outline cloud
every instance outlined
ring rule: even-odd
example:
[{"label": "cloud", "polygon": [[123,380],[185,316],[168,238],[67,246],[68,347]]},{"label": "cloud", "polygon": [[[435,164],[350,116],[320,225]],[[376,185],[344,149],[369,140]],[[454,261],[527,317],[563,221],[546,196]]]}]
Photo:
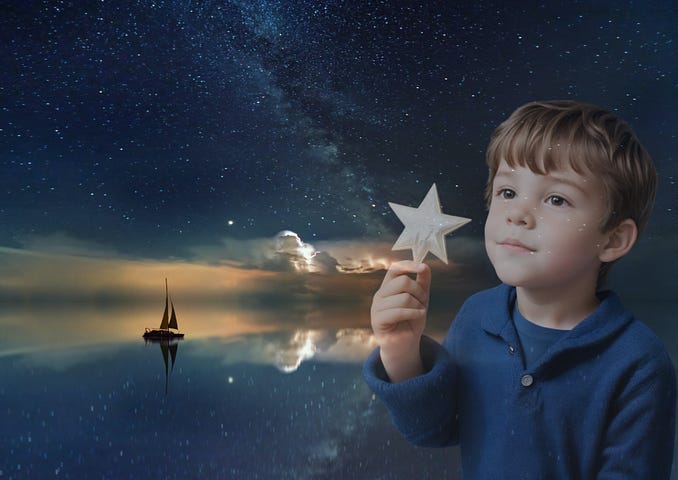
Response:
[{"label": "cloud", "polygon": [[280,232],[274,237],[275,249],[276,254],[287,258],[290,264],[298,271],[314,271],[314,258],[318,253],[312,245],[302,241],[299,235],[289,230],[285,230]]},{"label": "cloud", "polygon": [[256,269],[246,269],[226,264],[219,265],[175,260],[163,261],[125,258],[114,254],[110,256],[92,254],[97,251],[91,248],[86,255],[6,248],[0,247],[0,297],[36,302],[53,300],[57,298],[92,298],[105,299],[125,297],[130,298],[143,298],[156,297],[163,292],[164,278],[168,278],[172,289],[188,297],[223,299],[269,292],[288,295],[303,293],[303,284],[270,270]]},{"label": "cloud", "polygon": [[216,265],[228,264],[243,269],[258,269],[274,271],[292,271],[292,267],[285,257],[280,255],[276,251],[275,238],[257,238],[243,240],[229,237],[225,237],[215,245],[200,245],[189,247],[190,259],[195,262]]},{"label": "cloud", "polygon": [[[399,259],[385,242],[355,241],[320,242],[313,246],[292,232],[284,231],[272,237],[244,240],[225,238],[217,245],[192,247],[190,259],[149,259],[129,258],[104,246],[83,241],[60,234],[27,239],[23,249],[0,247],[0,298],[11,298],[15,301],[48,302],[58,298],[104,299],[123,298],[157,298],[162,292],[164,278],[168,278],[171,290],[186,298],[225,301],[247,298],[253,303],[259,302],[284,304],[299,302],[317,306],[328,302],[367,303],[381,282],[384,270],[395,260]],[[465,249],[467,259],[457,254],[449,266],[436,261],[430,263],[438,276],[451,277],[467,261],[473,262],[474,250],[457,241],[451,251],[458,253]]]},{"label": "cloud", "polygon": [[328,275],[339,273],[367,273],[388,268],[390,262],[381,253],[391,249],[381,242],[340,241],[334,242],[321,242],[315,245],[305,242],[296,232],[284,230],[268,238],[241,240],[228,237],[223,238],[218,245],[196,246],[190,249],[192,260],[216,265],[225,264],[244,269],[258,269],[277,272],[281,271],[305,273],[319,273]]},{"label": "cloud", "polygon": [[321,251],[325,252],[335,262],[336,270],[342,273],[370,273],[377,271],[388,269],[394,258],[394,254],[391,250],[391,244],[386,242],[376,241],[342,240],[344,241],[333,241],[319,242],[316,247]]},{"label": "cloud", "polygon": [[295,233],[289,230],[284,230],[271,237],[243,240],[227,237],[223,238],[217,245],[203,246],[194,246],[189,249],[193,261],[208,263],[216,265],[226,264],[243,269],[257,269],[276,272],[313,272],[322,271],[326,273],[334,271],[334,260],[323,252],[319,252],[310,244],[305,242]]},{"label": "cloud", "polygon": [[[225,238],[217,245],[192,247],[190,258],[165,260],[129,258],[103,245],[86,242],[60,234],[26,238],[24,248],[0,248],[0,298],[16,301],[46,302],[59,297],[104,299],[117,298],[157,298],[162,292],[164,278],[169,278],[171,290],[187,298],[224,302],[236,300],[250,304],[305,305],[308,311],[327,310],[328,304],[368,304],[383,279],[383,273],[393,261],[410,258],[408,251],[392,252],[390,241],[358,240],[321,241],[311,245],[293,232],[284,231],[270,237],[245,240]],[[671,299],[677,285],[676,280],[678,234],[669,232],[645,236],[628,256],[615,265],[610,276],[610,286],[627,297],[642,299]],[[470,294],[499,282],[486,256],[482,239],[454,235],[446,240],[450,264],[446,265],[436,259],[427,259],[433,273],[431,310],[454,311]],[[641,277],[647,279],[641,283],[630,280]]]},{"label": "cloud", "polygon": [[108,258],[119,255],[112,247],[93,242],[75,238],[62,232],[56,232],[45,235],[27,235],[18,239],[21,249],[26,251],[37,252],[44,254],[89,256],[93,257]]}]

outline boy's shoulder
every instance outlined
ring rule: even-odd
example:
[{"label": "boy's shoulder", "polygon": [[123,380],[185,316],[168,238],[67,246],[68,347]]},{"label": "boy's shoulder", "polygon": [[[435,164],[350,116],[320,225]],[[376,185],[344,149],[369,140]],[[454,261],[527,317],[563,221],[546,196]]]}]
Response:
[{"label": "boy's shoulder", "polygon": [[661,338],[645,323],[629,312],[631,319],[623,330],[612,340],[619,351],[623,352],[627,357],[636,359],[641,363],[654,365],[657,367],[663,364],[664,366],[673,369],[672,362],[667,350]]},{"label": "boy's shoulder", "polygon": [[600,349],[598,358],[607,375],[614,377],[616,372],[619,378],[624,379],[624,386],[622,395],[631,398],[637,395],[653,395],[660,390],[663,395],[672,395],[675,399],[676,385],[676,369],[669,353],[660,337],[646,324],[631,314],[631,319],[617,334],[610,337],[609,345],[602,344]]},{"label": "boy's shoulder", "polygon": [[609,335],[611,342],[627,352],[629,357],[656,357],[662,352],[668,359],[668,354],[662,341],[654,331],[623,304],[621,299],[614,291],[603,291],[598,294],[601,302],[598,308],[590,317],[586,319],[576,328],[585,331],[589,331],[595,335],[596,331],[601,330]]}]

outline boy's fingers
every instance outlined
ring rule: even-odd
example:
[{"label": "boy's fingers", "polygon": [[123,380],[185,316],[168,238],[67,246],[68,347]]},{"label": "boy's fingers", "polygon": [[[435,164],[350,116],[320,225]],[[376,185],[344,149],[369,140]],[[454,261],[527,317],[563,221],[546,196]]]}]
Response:
[{"label": "boy's fingers", "polygon": [[427,305],[428,294],[416,280],[407,275],[401,275],[394,278],[390,282],[385,282],[375,294],[375,301],[382,299],[386,299],[397,296],[402,295],[410,296],[423,305]]},{"label": "boy's fingers", "polygon": [[425,264],[408,260],[393,263],[387,271],[383,281],[384,284],[388,282],[401,275],[412,273],[413,274],[419,274],[422,269],[427,268]]},{"label": "boy's fingers", "polygon": [[373,304],[373,311],[379,312],[391,309],[401,308],[414,309],[425,309],[426,305],[422,303],[419,299],[412,295],[407,293],[399,293],[399,294],[383,297]]},{"label": "boy's fingers", "polygon": [[428,301],[428,297],[430,289],[431,281],[431,271],[427,264],[422,264],[423,266],[417,274],[416,281],[419,286],[420,286],[426,297],[425,302],[427,305]]},{"label": "boy's fingers", "polygon": [[426,316],[426,310],[419,308],[395,308],[379,312],[382,320],[377,324],[373,324],[374,328],[385,329],[393,328],[394,325],[401,322],[411,321],[413,320],[418,321],[425,320]]},{"label": "boy's fingers", "polygon": [[[375,296],[384,298],[404,293],[408,294],[416,298],[422,306],[426,307],[428,304],[429,291],[431,278],[430,268],[425,264],[411,261],[402,261],[393,264],[386,274],[381,286]],[[413,279],[409,274],[416,274],[416,278]]]}]

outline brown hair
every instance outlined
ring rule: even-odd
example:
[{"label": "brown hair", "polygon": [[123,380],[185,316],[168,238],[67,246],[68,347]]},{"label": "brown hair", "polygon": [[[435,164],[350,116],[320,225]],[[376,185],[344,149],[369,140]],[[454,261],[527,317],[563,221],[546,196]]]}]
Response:
[{"label": "brown hair", "polygon": [[[655,198],[657,182],[656,172],[651,158],[627,123],[610,112],[591,104],[567,100],[558,101],[530,102],[520,107],[493,132],[486,155],[489,174],[485,197],[488,205],[492,197],[492,184],[500,162],[504,160],[511,166],[526,166],[535,173],[544,174],[568,165],[577,173],[589,172],[601,179],[607,204],[606,215],[601,220],[600,229],[605,232],[612,230],[626,219],[632,219],[641,233],[649,220]],[[602,264],[599,276],[598,286],[602,285],[610,264]]]}]

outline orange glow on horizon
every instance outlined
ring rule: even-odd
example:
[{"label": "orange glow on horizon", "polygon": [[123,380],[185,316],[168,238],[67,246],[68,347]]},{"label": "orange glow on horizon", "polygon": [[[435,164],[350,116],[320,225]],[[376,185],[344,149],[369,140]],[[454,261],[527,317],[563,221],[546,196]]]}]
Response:
[{"label": "orange glow on horizon", "polygon": [[167,261],[114,259],[68,255],[43,254],[35,252],[12,251],[4,248],[0,253],[4,262],[3,273],[0,277],[0,289],[8,291],[33,292],[48,292],[52,296],[67,295],[80,297],[113,295],[148,296],[158,296],[164,293],[164,279],[168,278],[170,293],[187,297],[203,297],[242,294],[261,291],[262,287],[276,282],[279,272],[240,268],[230,265],[213,265],[175,261]]}]

